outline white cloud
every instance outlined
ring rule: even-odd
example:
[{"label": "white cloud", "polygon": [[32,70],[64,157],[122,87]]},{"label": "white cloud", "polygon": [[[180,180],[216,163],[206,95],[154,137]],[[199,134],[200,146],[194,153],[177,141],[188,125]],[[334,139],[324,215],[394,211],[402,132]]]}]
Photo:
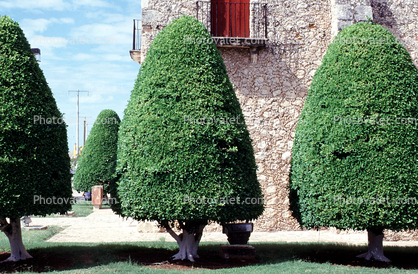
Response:
[{"label": "white cloud", "polygon": [[25,34],[26,37],[30,37],[34,35],[34,33],[39,32],[41,33],[45,31],[50,23],[51,23],[51,21],[47,19],[42,18],[40,19],[23,19],[19,24],[23,30]]},{"label": "white cloud", "polygon": [[36,33],[42,33],[47,30],[48,26],[53,23],[64,24],[72,24],[74,23],[74,19],[70,18],[59,18],[61,19],[54,18],[48,19],[42,18],[38,18],[40,19],[23,19],[19,24],[23,30],[25,34],[26,37],[30,38]]},{"label": "white cloud", "polygon": [[[58,71],[53,65],[44,66],[41,62],[41,66],[44,67],[50,77],[49,78],[54,89],[61,90],[59,93],[66,95],[68,90],[76,90],[78,89],[88,91],[92,94],[101,94],[105,98],[118,94],[118,96],[125,93],[129,95],[134,85],[137,74],[139,70],[139,66],[132,61],[122,65],[115,62],[107,62],[103,61],[100,55],[87,55],[83,57],[96,60],[90,61],[74,61],[72,66]],[[83,58],[82,55],[78,55],[78,58]],[[84,93],[82,97],[86,96]]]},{"label": "white cloud", "polygon": [[72,6],[67,2],[62,0],[39,0],[35,1],[21,0],[10,0],[8,1],[0,1],[0,8],[5,8],[10,9],[17,8],[31,10],[46,9],[62,11],[63,10],[68,9]]},{"label": "white cloud", "polygon": [[52,18],[54,19],[50,19],[54,22],[59,23],[70,24],[74,24],[74,19],[72,18],[62,18],[58,19]]},{"label": "white cloud", "polygon": [[104,61],[110,61],[108,62],[119,61],[123,62],[126,61],[130,61],[128,57],[128,53],[124,54],[126,55],[110,54],[106,54],[102,57],[104,57]]},{"label": "white cloud", "polygon": [[111,13],[106,12],[102,11],[95,11],[93,12],[89,12],[85,13],[85,17],[89,19],[93,19],[98,20],[103,23],[109,24],[112,23],[117,23],[125,21],[127,17],[125,14]]},{"label": "white cloud", "polygon": [[83,61],[81,62],[92,61],[97,60],[97,56],[92,55],[90,54],[81,53],[74,55],[71,59],[74,61]]},{"label": "white cloud", "polygon": [[29,10],[34,11],[54,10],[56,11],[71,10],[75,10],[80,7],[109,8],[120,9],[119,7],[108,2],[101,0],[72,0],[71,2],[64,0],[38,0],[34,1],[24,0],[4,0],[0,2],[0,8],[9,9],[14,9],[16,8]]},{"label": "white cloud", "polygon": [[78,6],[82,6],[99,7],[103,8],[108,7],[116,7],[112,5],[105,1],[99,0],[73,0],[73,4],[78,7]]},{"label": "white cloud", "polygon": [[[114,100],[113,96],[105,96],[102,94],[95,92],[96,93],[90,92],[89,91],[89,95],[85,95],[84,93],[80,93],[79,100],[80,104],[96,104],[110,102]],[[75,92],[71,98],[70,96],[70,102],[76,103],[77,99],[76,93]]]},{"label": "white cloud", "polygon": [[116,44],[127,43],[126,39],[132,40],[132,29],[131,25],[132,23],[126,20],[126,21],[116,24],[90,24],[81,26],[72,30],[70,33],[73,37],[89,37],[93,41],[97,41],[96,45],[97,44]]},{"label": "white cloud", "polygon": [[71,60],[75,61],[84,62],[99,62],[97,61],[104,62],[117,62],[121,61],[122,62],[127,62],[132,60],[129,57],[129,53],[123,54],[124,55],[116,54],[112,54],[108,53],[100,54],[101,53],[91,54],[79,53],[71,57]]}]

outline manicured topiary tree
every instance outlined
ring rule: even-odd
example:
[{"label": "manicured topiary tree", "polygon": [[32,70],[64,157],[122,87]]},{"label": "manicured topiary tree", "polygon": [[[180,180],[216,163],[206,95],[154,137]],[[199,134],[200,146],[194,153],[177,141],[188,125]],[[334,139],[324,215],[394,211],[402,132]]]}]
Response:
[{"label": "manicured topiary tree", "polygon": [[315,75],[296,129],[290,175],[290,192],[291,208],[302,226],[309,228],[323,226],[333,226],[340,229],[368,230],[369,244],[369,251],[359,257],[370,259],[389,261],[383,254],[382,242],[384,229],[399,230],[418,227],[418,171],[417,167],[418,157],[418,100],[418,72],[405,48],[389,31],[378,25],[371,23],[359,23],[343,29],[330,45],[321,65]]},{"label": "manicured topiary tree", "polygon": [[104,185],[106,193],[108,191],[107,187],[115,172],[116,166],[116,160],[118,132],[120,121],[119,117],[115,111],[106,108],[105,110],[101,111],[96,120],[87,139],[79,160],[77,168],[74,175],[74,188],[79,191],[91,191],[92,186],[100,184]]},{"label": "manicured topiary tree", "polygon": [[[138,220],[156,220],[176,239],[180,249],[174,258],[192,260],[197,257],[197,249],[204,226],[210,221],[222,223],[237,221],[247,221],[257,218],[263,211],[262,195],[256,175],[256,167],[253,150],[242,112],[220,54],[203,24],[191,17],[184,16],[175,20],[159,33],[151,45],[141,69],[119,130],[118,157],[118,195],[121,202],[120,213]],[[178,236],[171,228],[176,222],[184,232]]]},{"label": "manicured topiary tree", "polygon": [[6,261],[16,261],[31,258],[22,243],[20,217],[31,214],[38,215],[44,215],[54,213],[63,213],[71,208],[70,199],[72,195],[71,185],[70,164],[68,150],[66,126],[42,72],[19,25],[8,17],[0,17],[0,163],[0,230],[5,233],[10,242],[11,255]]}]

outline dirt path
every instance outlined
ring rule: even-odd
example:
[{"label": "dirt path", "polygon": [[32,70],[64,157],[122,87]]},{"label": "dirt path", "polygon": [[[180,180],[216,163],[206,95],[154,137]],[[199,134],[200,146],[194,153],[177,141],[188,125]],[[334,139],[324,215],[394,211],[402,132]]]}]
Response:
[{"label": "dirt path", "polygon": [[[139,222],[131,219],[124,219],[113,213],[111,209],[100,209],[85,217],[32,218],[32,225],[46,225],[69,226],[64,230],[47,241],[52,242],[93,242],[97,243],[104,242],[127,242],[150,241],[165,241],[174,242],[174,240],[167,232],[155,233],[139,233],[137,227]],[[366,232],[338,233],[328,230],[322,231],[290,231],[268,232],[252,232],[250,242],[326,242],[342,243],[353,245],[367,245],[367,236]],[[227,243],[227,236],[221,232],[205,232],[202,237],[202,241],[214,241]],[[404,246],[418,246],[418,241],[403,241],[391,242],[385,241],[383,245]]]}]

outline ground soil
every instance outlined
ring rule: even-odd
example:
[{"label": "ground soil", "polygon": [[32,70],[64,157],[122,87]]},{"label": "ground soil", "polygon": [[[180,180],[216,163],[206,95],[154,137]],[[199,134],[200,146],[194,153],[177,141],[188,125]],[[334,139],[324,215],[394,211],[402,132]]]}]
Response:
[{"label": "ground soil", "polygon": [[174,260],[166,260],[175,254],[171,251],[163,251],[152,254],[152,255],[145,258],[141,255],[136,257],[135,254],[120,254],[123,259],[126,260],[130,258],[133,261],[152,268],[161,269],[174,269],[181,270],[204,269],[217,269],[230,268],[241,267],[259,263],[259,260],[255,259],[222,259],[218,253],[211,252],[207,252],[203,251],[199,253],[200,258],[195,259],[195,262],[191,262],[187,260],[182,261],[180,260],[172,261]]},{"label": "ground soil", "polygon": [[[118,259],[115,261],[130,261],[134,263],[156,269],[196,270],[197,269],[218,269],[240,267],[246,266],[260,262],[256,259],[248,259],[244,260],[236,259],[222,259],[219,254],[213,252],[203,251],[199,252],[200,257],[194,263],[187,260],[181,261],[166,260],[174,255],[174,251],[161,249],[157,249],[150,252],[138,254],[137,252],[127,252],[116,254]],[[96,265],[93,258],[87,254],[81,254],[77,257],[69,258],[65,255],[36,252],[30,253],[34,258],[23,261],[15,262],[10,262],[0,263],[0,273],[8,273],[28,271],[39,272],[47,272],[55,270],[61,271],[79,268],[81,262],[86,267],[90,267]],[[7,259],[10,253],[0,253],[0,261]]]}]

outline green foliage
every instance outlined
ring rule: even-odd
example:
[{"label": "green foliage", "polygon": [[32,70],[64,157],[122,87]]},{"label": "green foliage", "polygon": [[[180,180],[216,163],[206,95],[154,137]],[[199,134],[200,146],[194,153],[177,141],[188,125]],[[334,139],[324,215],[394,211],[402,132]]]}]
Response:
[{"label": "green foliage", "polygon": [[[118,194],[121,201],[122,214],[139,219],[156,220],[163,224],[176,220],[197,223],[209,220],[224,222],[255,219],[264,211],[262,202],[243,204],[246,198],[262,198],[260,187],[256,175],[256,167],[253,150],[240,105],[228,77],[222,57],[212,41],[210,35],[202,24],[192,17],[184,16],[174,21],[159,33],[151,45],[146,58],[142,65],[119,131],[118,156]],[[240,204],[227,204],[221,199],[227,197],[240,198]],[[196,200],[206,198],[205,202]]]},{"label": "green foliage", "polygon": [[97,118],[87,139],[79,160],[77,168],[74,175],[74,188],[78,191],[91,191],[92,186],[104,183],[105,188],[105,192],[107,192],[107,185],[115,172],[116,166],[116,160],[118,133],[120,121],[119,117],[115,111],[106,108],[105,110],[101,111]]},{"label": "green foliage", "polygon": [[28,214],[41,215],[66,211],[71,208],[71,204],[44,204],[34,203],[34,196],[68,198],[72,196],[70,177],[70,162],[68,150],[66,126],[42,72],[19,25],[8,17],[0,17],[0,218],[8,217],[17,218]]},{"label": "green foliage", "polygon": [[306,227],[325,226],[333,226],[343,229],[385,228],[395,230],[417,227],[418,223],[418,129],[417,125],[418,111],[418,72],[405,48],[389,31],[378,25],[366,23],[359,23],[343,29],[330,45],[321,65],[315,75],[296,129],[290,175],[291,207],[302,226]]}]

